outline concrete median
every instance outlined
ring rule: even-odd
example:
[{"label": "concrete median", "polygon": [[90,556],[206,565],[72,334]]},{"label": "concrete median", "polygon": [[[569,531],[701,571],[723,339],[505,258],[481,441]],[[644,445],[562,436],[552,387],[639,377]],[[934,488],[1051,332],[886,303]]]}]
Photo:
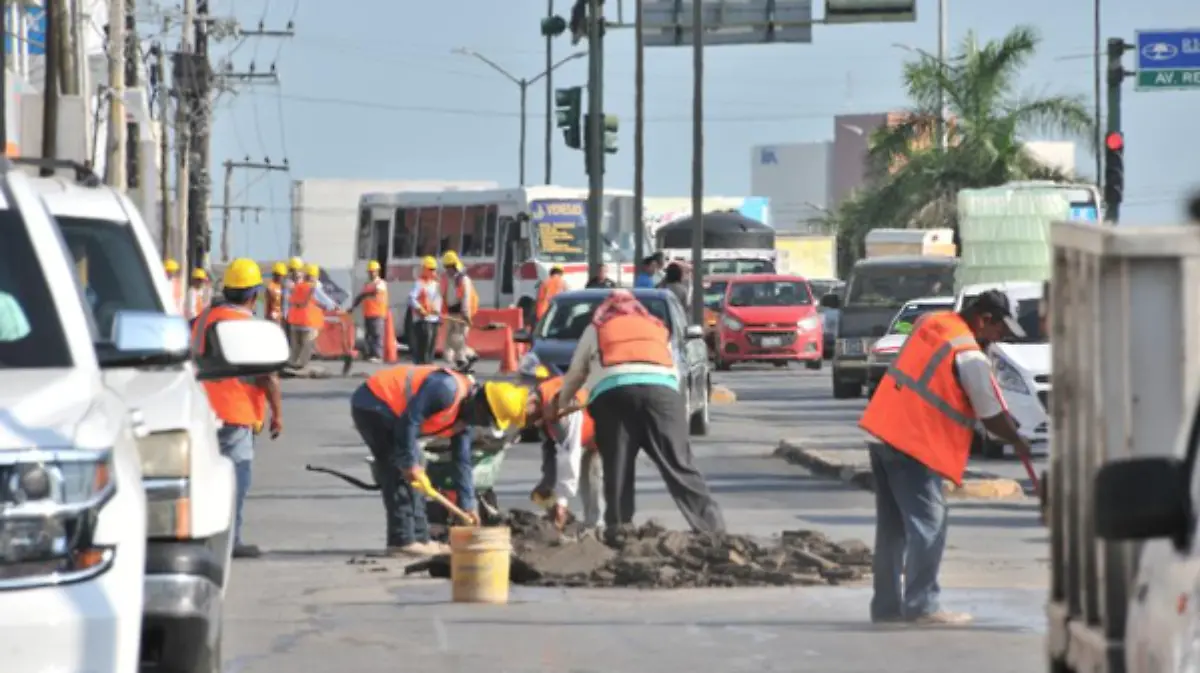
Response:
[{"label": "concrete median", "polygon": [[[874,491],[874,478],[870,467],[869,450],[864,446],[860,448],[810,448],[794,441],[781,440],[773,455],[794,464],[804,467],[817,475],[839,480],[865,490]],[[968,468],[960,487],[946,481],[944,489],[947,497],[962,499],[1008,500],[1025,498],[1023,486],[1015,480]]]}]

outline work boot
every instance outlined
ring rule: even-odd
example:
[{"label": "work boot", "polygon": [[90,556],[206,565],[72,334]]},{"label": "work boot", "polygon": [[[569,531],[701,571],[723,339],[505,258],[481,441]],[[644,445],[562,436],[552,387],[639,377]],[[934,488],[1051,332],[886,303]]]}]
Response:
[{"label": "work boot", "polygon": [[414,542],[401,546],[388,546],[386,550],[385,555],[391,558],[404,559],[416,559],[438,555],[437,553],[427,542]]},{"label": "work boot", "polygon": [[940,610],[939,611],[917,617],[911,621],[917,625],[964,625],[970,623],[973,618],[969,613]]},{"label": "work boot", "polygon": [[243,559],[258,558],[261,556],[261,551],[256,545],[240,543],[238,543],[234,546],[232,554],[233,558]]},{"label": "work boot", "polygon": [[450,554],[451,550],[449,544],[433,540],[431,540],[420,543],[431,555],[441,555]]}]

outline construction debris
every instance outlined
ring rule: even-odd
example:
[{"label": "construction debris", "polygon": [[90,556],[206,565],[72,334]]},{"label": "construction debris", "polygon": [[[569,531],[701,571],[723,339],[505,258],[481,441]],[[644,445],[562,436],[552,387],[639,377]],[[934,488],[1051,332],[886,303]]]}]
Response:
[{"label": "construction debris", "polygon": [[[755,541],[746,536],[669,531],[653,519],[640,526],[627,525],[600,533],[584,529],[573,521],[561,532],[538,514],[514,509],[507,518],[513,534],[512,582],[523,585],[565,587],[610,587],[667,588],[810,585],[838,584],[862,579],[868,575],[873,556],[865,543],[855,540],[834,543],[821,533],[811,531],[784,531],[779,539],[767,543]],[[406,574],[426,572],[435,577],[449,577],[449,557],[443,556],[406,567]]]}]

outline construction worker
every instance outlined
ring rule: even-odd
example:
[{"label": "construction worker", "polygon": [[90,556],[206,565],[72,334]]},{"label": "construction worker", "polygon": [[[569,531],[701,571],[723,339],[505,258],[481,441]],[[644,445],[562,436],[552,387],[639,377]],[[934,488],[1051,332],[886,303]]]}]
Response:
[{"label": "construction worker", "polygon": [[573,401],[580,409],[559,418],[550,417],[550,401],[554,400],[562,385],[562,376],[550,372],[532,352],[522,358],[518,368],[521,384],[531,386],[532,418],[541,418],[543,434],[541,480],[529,495],[532,501],[548,510],[549,517],[561,529],[568,521],[570,499],[578,493],[583,501],[584,526],[593,527],[599,523],[602,511],[600,465],[599,455],[596,449],[594,422],[586,410],[587,392],[580,388]]},{"label": "construction worker", "polygon": [[[272,439],[278,438],[283,428],[281,398],[278,377],[273,374],[254,377],[249,380],[230,378],[203,382],[213,413],[223,422],[217,433],[220,452],[234,462],[236,481],[236,516],[233,554],[235,558],[253,558],[259,556],[259,549],[242,539],[243,506],[251,484],[255,428],[263,421],[260,410],[264,398],[270,413],[269,428]],[[193,351],[201,360],[204,356],[212,328],[221,321],[252,319],[263,281],[259,267],[252,259],[239,258],[230,263],[223,276],[223,299],[205,309],[194,324],[192,335]]]},{"label": "construction worker", "polygon": [[666,487],[690,526],[697,532],[719,532],[725,529],[723,514],[712,497],[704,477],[695,466],[689,442],[687,414],[667,327],[650,313],[627,289],[617,289],[596,309],[592,322],[582,333],[550,416],[569,406],[586,380],[593,382],[588,395],[588,410],[595,422],[597,443],[603,466],[605,509],[604,520],[608,528],[631,522],[634,514],[635,463],[639,450],[644,450],[658,467]]},{"label": "construction worker", "polygon": [[457,254],[453,250],[445,252],[442,258],[443,278],[440,290],[443,298],[443,314],[446,318],[446,336],[444,348],[444,358],[453,367],[469,367],[478,357],[466,343],[470,327],[478,309],[478,295]]},{"label": "construction worker", "polygon": [[410,309],[412,337],[408,342],[413,364],[429,364],[433,362],[436,346],[437,334],[441,317],[443,300],[437,276],[437,260],[431,256],[427,256],[422,259],[422,269],[409,295],[408,304]]},{"label": "construction worker", "polygon": [[539,321],[547,311],[553,297],[567,290],[563,269],[560,265],[554,265],[551,269],[548,277],[541,285],[538,289],[535,318]]},{"label": "construction worker", "polygon": [[271,280],[265,284],[265,308],[264,312],[266,319],[278,323],[282,323],[284,314],[284,292],[286,279],[288,272],[287,266],[283,262],[278,262],[273,265]]},{"label": "construction worker", "polygon": [[374,457],[387,517],[387,554],[399,557],[426,556],[449,552],[447,546],[431,541],[424,494],[432,492],[433,487],[422,465],[422,451],[418,441],[421,437],[445,437],[450,439],[452,455],[456,465],[456,496],[458,506],[478,519],[471,460],[471,427],[491,427],[499,431],[524,425],[528,409],[529,389],[504,382],[474,383],[469,377],[454,371],[433,366],[403,365],[376,372],[351,397],[351,415],[356,428]]},{"label": "construction worker", "polygon": [[305,267],[301,280],[294,285],[290,294],[287,318],[289,329],[290,360],[287,368],[298,371],[305,369],[308,365],[311,358],[315,342],[324,324],[325,311],[335,311],[340,307],[322,290],[319,279],[320,268],[315,264],[310,264]]},{"label": "construction worker", "polygon": [[366,332],[367,362],[381,363],[384,352],[384,336],[389,305],[387,284],[381,275],[381,264],[376,260],[370,260],[367,265],[368,280],[350,308],[351,312],[362,303],[363,308],[364,324]]},{"label": "construction worker", "polygon": [[173,259],[169,258],[164,261],[164,270],[170,285],[172,305],[176,311],[183,314],[184,300],[186,292],[186,285],[180,273],[181,269],[179,263]]},{"label": "construction worker", "polygon": [[985,351],[989,343],[1010,336],[1023,336],[1023,331],[1013,316],[1008,297],[1001,291],[987,291],[957,313],[947,311],[931,312],[919,318],[900,353],[879,384],[860,421],[860,427],[882,442],[869,445],[876,497],[876,535],[873,573],[874,594],[869,611],[874,622],[908,622],[934,624],[961,624],[971,620],[967,614],[944,611],[940,606],[938,574],[946,543],[947,509],[942,488],[944,478],[961,485],[978,417],[989,430],[1026,457],[1030,449],[1007,412]]},{"label": "construction worker", "polygon": [[211,302],[211,287],[207,273],[203,268],[195,268],[191,274],[191,280],[185,299],[184,315],[191,321],[195,320]]}]

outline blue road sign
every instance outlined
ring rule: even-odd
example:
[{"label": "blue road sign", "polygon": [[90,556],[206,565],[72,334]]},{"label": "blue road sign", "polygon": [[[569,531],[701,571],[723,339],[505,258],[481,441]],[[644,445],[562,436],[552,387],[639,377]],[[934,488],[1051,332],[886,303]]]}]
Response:
[{"label": "blue road sign", "polygon": [[[30,24],[27,32],[28,42],[28,50],[31,55],[44,55],[45,29],[45,13],[42,7],[26,7],[21,10],[22,20]],[[17,32],[12,25],[8,25],[9,34],[5,36],[5,52],[11,54],[16,52],[18,40],[11,34]]]},{"label": "blue road sign", "polygon": [[1136,36],[1137,58],[1137,71],[1158,70],[1200,69],[1200,29],[1139,31]]}]

